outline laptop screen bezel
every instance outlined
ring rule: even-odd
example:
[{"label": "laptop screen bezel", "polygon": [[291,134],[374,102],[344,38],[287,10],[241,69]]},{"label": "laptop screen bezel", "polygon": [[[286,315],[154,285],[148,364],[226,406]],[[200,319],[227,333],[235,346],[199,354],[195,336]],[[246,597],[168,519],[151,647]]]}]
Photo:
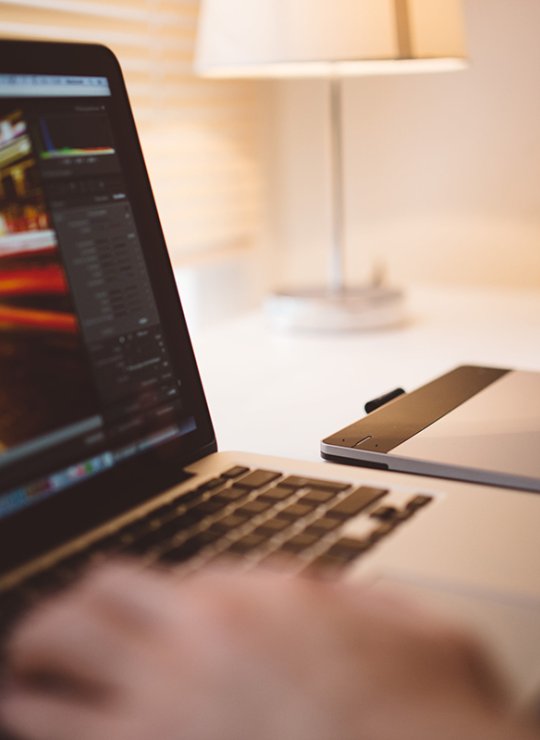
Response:
[{"label": "laptop screen bezel", "polygon": [[0,521],[0,540],[2,544],[1,573],[83,532],[153,496],[159,491],[185,479],[184,467],[218,448],[202,385],[144,161],[120,66],[110,50],[101,45],[1,40],[3,50],[0,73],[20,74],[102,76],[108,79],[112,95],[108,103],[113,130],[118,134],[118,151],[125,176],[131,186],[129,194],[164,333],[173,365],[182,368],[184,392],[188,394],[196,426],[195,431],[144,452],[83,483],[78,484]]}]

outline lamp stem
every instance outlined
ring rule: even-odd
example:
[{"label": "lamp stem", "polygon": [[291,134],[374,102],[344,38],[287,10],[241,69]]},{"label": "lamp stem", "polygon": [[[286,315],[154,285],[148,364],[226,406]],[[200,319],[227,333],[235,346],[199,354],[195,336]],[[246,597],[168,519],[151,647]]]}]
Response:
[{"label": "lamp stem", "polygon": [[345,289],[345,245],[344,212],[344,183],[343,150],[342,82],[341,78],[337,75],[332,75],[330,79],[330,118],[332,198],[331,202],[332,214],[332,236],[330,273],[331,277],[331,291],[340,295]]}]

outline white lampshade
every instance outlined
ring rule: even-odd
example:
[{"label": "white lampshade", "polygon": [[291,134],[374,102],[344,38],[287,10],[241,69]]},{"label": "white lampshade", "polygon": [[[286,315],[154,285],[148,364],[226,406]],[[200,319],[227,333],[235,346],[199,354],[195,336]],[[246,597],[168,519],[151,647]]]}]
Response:
[{"label": "white lampshade", "polygon": [[404,72],[463,67],[465,56],[464,31],[461,0],[201,0],[201,5],[195,67],[201,75],[236,77],[325,76],[329,74],[350,75],[381,73],[393,71]]}]

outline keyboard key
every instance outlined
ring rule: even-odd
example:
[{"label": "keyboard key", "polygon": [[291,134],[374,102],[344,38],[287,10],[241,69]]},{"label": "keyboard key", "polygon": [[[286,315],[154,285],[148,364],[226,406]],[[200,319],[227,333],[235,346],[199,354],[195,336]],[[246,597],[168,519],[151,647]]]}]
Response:
[{"label": "keyboard key", "polygon": [[217,500],[226,502],[228,503],[237,501],[246,497],[249,493],[248,489],[237,488],[236,486],[232,486],[229,488],[227,488],[215,494],[212,498]]},{"label": "keyboard key", "polygon": [[307,492],[303,493],[300,499],[301,501],[310,502],[314,504],[318,505],[326,503],[335,497],[336,493],[335,491],[322,490],[318,489],[309,489]]},{"label": "keyboard key", "polygon": [[332,554],[336,554],[340,552],[352,553],[355,554],[363,552],[369,547],[371,543],[363,538],[347,537],[342,537],[334,543],[328,552]]},{"label": "keyboard key", "polygon": [[123,543],[121,549],[127,552],[141,555],[142,554],[165,543],[179,533],[180,530],[176,529],[166,538],[161,531],[156,531],[149,533],[144,536],[132,541]]},{"label": "keyboard key", "polygon": [[278,512],[276,515],[277,517],[282,518],[293,520],[299,519],[305,516],[313,511],[313,506],[309,504],[295,503]]},{"label": "keyboard key", "polygon": [[265,534],[272,535],[279,533],[291,526],[291,522],[285,519],[273,518],[262,523],[262,524],[254,531],[261,534]]},{"label": "keyboard key", "polygon": [[320,571],[330,570],[331,571],[342,569],[344,565],[344,563],[342,559],[330,556],[326,553],[323,553],[309,563],[306,569],[307,573],[315,571],[319,575]]},{"label": "keyboard key", "polygon": [[316,544],[320,539],[318,535],[304,532],[296,535],[292,538],[284,543],[283,544],[280,549],[286,552],[298,553]]},{"label": "keyboard key", "polygon": [[257,470],[238,480],[237,480],[235,485],[239,487],[254,490],[265,486],[281,477],[281,473],[273,471]]},{"label": "keyboard key", "polygon": [[234,479],[244,475],[249,472],[249,468],[241,466],[235,466],[224,472],[220,474],[222,478],[230,479]]},{"label": "keyboard key", "polygon": [[280,486],[275,486],[260,494],[260,498],[274,502],[281,502],[295,494],[295,489],[287,488]]},{"label": "keyboard key", "polygon": [[204,483],[196,489],[200,492],[205,492],[213,490],[220,487],[224,485],[225,481],[221,478],[214,478]]},{"label": "keyboard key", "polygon": [[344,519],[354,516],[386,494],[388,490],[368,487],[361,487],[352,492],[349,496],[338,503],[327,512],[327,516]]},{"label": "keyboard key", "polygon": [[254,550],[267,541],[266,535],[251,533],[235,541],[228,549],[227,552],[232,552],[238,554],[243,554]]},{"label": "keyboard key", "polygon": [[306,528],[305,532],[316,532],[322,535],[326,534],[333,531],[341,526],[341,521],[337,519],[324,516],[314,521]]},{"label": "keyboard key", "polygon": [[394,522],[384,522],[368,536],[374,542],[381,540],[394,530],[395,526]]},{"label": "keyboard key", "polygon": [[301,477],[297,476],[290,476],[280,482],[281,486],[292,488],[297,490],[301,488],[311,488],[329,491],[336,493],[343,491],[350,488],[350,484],[339,482],[328,481]]},{"label": "keyboard key", "polygon": [[241,526],[245,524],[246,518],[242,516],[238,516],[234,514],[231,514],[219,520],[211,525],[210,530],[217,532],[226,533]]},{"label": "keyboard key", "polygon": [[217,541],[221,536],[217,533],[209,531],[205,531],[196,534],[177,545],[166,550],[159,555],[160,560],[168,562],[182,562],[198,554],[201,550]]},{"label": "keyboard key", "polygon": [[196,502],[202,499],[204,491],[198,489],[186,492],[181,494],[178,498],[178,505],[191,505]]},{"label": "keyboard key", "polygon": [[409,510],[415,511],[427,505],[433,500],[433,496],[423,495],[417,495],[411,500],[406,504],[406,508]]},{"label": "keyboard key", "polygon": [[390,506],[382,506],[370,513],[370,517],[378,520],[391,522],[397,520],[399,516],[400,512],[396,507]]},{"label": "keyboard key", "polygon": [[340,559],[344,562],[349,562],[365,552],[371,547],[372,543],[371,539],[355,539],[347,537],[343,537],[331,546],[325,554],[330,557]]},{"label": "keyboard key", "polygon": [[[158,527],[162,526],[184,514],[186,511],[185,507],[179,506],[178,505],[174,508],[172,508],[167,512],[156,516],[156,512],[152,512],[149,516],[153,517],[149,521],[151,527]],[[192,514],[199,509],[195,507],[190,510],[188,509]]]},{"label": "keyboard key", "polygon": [[162,505],[158,507],[151,512],[151,517],[158,517],[167,516],[171,512],[175,511],[179,506],[181,502],[179,496],[172,501]]},{"label": "keyboard key", "polygon": [[204,501],[197,505],[194,509],[194,513],[199,514],[209,515],[214,514],[225,508],[226,502],[220,500],[213,496],[211,499]]},{"label": "keyboard key", "polygon": [[[98,540],[87,548],[86,552],[92,554],[95,552],[111,552],[126,543],[131,542],[157,530],[160,524],[160,520],[154,520],[149,516],[145,516],[127,525],[103,538]],[[161,524],[161,526],[165,526],[172,521],[176,521],[180,515],[177,511],[174,516],[170,516],[166,523]]]},{"label": "keyboard key", "polygon": [[268,501],[263,501],[258,499],[256,500],[250,501],[243,505],[234,511],[235,514],[239,514],[247,516],[254,516],[262,513],[268,510],[273,505]]},{"label": "keyboard key", "polygon": [[124,541],[124,546],[126,550],[138,553],[142,553],[150,549],[161,545],[180,534],[199,522],[203,517],[196,517],[190,512],[175,519],[160,527],[151,529],[130,541]]}]

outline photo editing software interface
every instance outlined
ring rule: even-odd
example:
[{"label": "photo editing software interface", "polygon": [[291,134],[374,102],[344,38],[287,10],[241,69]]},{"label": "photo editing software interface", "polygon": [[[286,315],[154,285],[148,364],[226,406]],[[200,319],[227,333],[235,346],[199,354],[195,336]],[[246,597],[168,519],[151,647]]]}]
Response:
[{"label": "photo editing software interface", "polygon": [[0,519],[105,470],[135,455],[194,430],[196,424],[182,396],[181,378],[172,366],[146,266],[108,112],[111,91],[105,77],[0,75]]}]

